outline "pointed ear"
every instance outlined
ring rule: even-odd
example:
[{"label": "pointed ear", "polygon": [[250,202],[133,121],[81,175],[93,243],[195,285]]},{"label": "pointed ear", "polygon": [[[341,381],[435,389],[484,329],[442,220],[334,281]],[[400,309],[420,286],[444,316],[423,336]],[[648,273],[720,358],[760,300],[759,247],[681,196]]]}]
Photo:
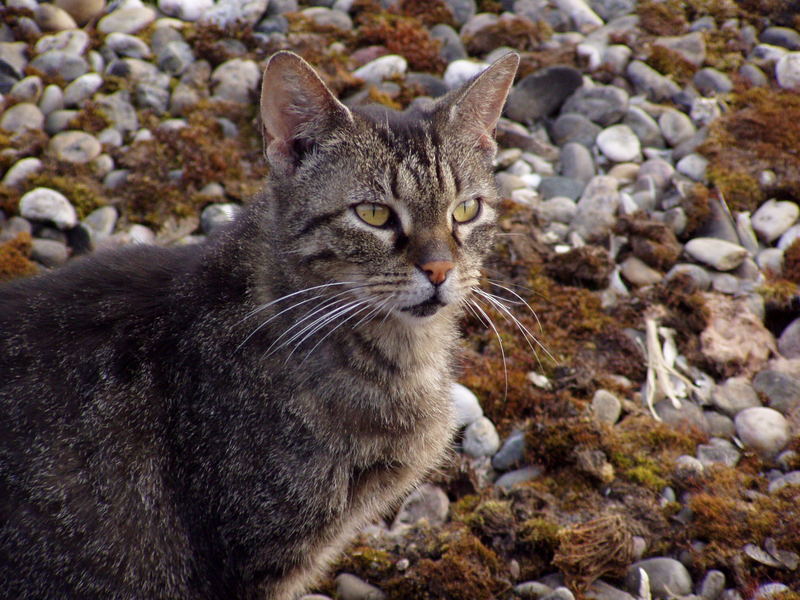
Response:
[{"label": "pointed ear", "polygon": [[282,50],[271,57],[264,71],[261,94],[260,111],[264,137],[265,155],[271,169],[290,176],[304,159],[327,133],[340,124],[353,121],[351,113],[331,92],[309,64],[294,53]]},{"label": "pointed ear", "polygon": [[455,92],[449,108],[449,127],[455,127],[460,135],[483,152],[493,155],[496,150],[494,131],[511,87],[520,61],[518,54],[510,52],[499,59],[461,88]]}]

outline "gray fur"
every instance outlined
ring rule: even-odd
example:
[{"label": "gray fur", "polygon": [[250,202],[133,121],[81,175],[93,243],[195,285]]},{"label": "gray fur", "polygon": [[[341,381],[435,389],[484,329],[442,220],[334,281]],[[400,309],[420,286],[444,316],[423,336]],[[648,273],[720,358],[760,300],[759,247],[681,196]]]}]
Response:
[{"label": "gray fur", "polygon": [[[308,65],[291,53],[278,53],[265,70],[262,103],[266,149],[272,173],[261,196],[226,230],[199,246],[173,249],[137,247],[76,260],[54,273],[0,287],[0,589],[8,598],[238,598],[291,599],[312,583],[355,531],[393,506],[442,461],[454,431],[449,394],[458,317],[492,241],[496,195],[491,168],[492,132],[517,66],[516,55],[503,58],[472,83],[444,98],[428,112],[402,116],[381,110],[349,111],[332,96]],[[379,229],[360,221],[352,208],[361,201],[389,204],[397,215],[390,227]],[[480,196],[482,209],[473,223],[455,224],[450,214],[459,201]],[[434,287],[419,266],[433,260],[453,263],[445,283]]]}]

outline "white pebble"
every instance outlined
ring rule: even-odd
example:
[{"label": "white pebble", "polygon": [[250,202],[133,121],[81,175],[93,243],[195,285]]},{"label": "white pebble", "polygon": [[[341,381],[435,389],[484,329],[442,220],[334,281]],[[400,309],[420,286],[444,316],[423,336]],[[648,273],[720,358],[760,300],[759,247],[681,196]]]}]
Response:
[{"label": "white pebble", "polygon": [[737,434],[744,444],[767,456],[773,456],[783,449],[791,437],[789,423],[781,413],[771,408],[763,407],[753,407],[740,411],[735,418],[735,425]]},{"label": "white pebble", "polygon": [[49,188],[39,187],[26,193],[21,199],[19,206],[21,216],[27,219],[41,221],[52,221],[59,229],[69,229],[77,225],[77,216],[74,208],[66,197],[58,191]]}]

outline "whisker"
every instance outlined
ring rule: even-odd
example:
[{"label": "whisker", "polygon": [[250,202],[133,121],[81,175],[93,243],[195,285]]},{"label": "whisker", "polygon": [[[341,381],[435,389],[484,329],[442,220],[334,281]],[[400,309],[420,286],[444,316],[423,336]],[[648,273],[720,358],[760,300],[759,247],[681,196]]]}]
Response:
[{"label": "whisker", "polygon": [[519,302],[509,301],[511,300],[503,299],[503,300],[517,304],[524,304],[528,309],[531,313],[535,319],[540,330],[543,334],[543,327],[539,318],[537,314],[533,309],[528,302],[524,300],[521,295],[511,289],[500,283],[495,280],[487,279],[490,283],[506,291],[514,296],[519,299]]},{"label": "whisker", "polygon": [[[508,376],[506,358],[502,340],[498,330],[489,316],[480,305],[471,298],[467,298],[466,301],[469,307],[473,308],[473,314],[493,330],[499,344],[504,370],[504,402],[507,398],[508,388]],[[483,319],[478,315],[483,315]]]},{"label": "whisker", "polygon": [[296,333],[275,350],[275,352],[297,340],[287,359],[308,339],[331,322],[353,310],[368,303],[366,300],[354,300],[342,306],[338,306],[329,312],[319,317],[300,331]]},{"label": "whisker", "polygon": [[[330,282],[332,283],[322,284],[303,289],[290,293],[268,302],[252,310],[234,325],[237,325],[273,305],[300,294],[311,291],[323,288],[342,285],[357,285],[356,282]],[[366,286],[357,286],[361,288]]]},{"label": "whisker", "polygon": [[[326,311],[332,308],[335,310],[354,301],[347,299],[331,299],[326,301],[320,306],[309,312],[302,318],[294,322],[279,336],[278,336],[266,350],[267,356],[269,356],[295,339],[309,329],[314,327],[319,320],[326,318],[327,314]],[[290,336],[290,338],[281,343],[275,350],[273,350],[285,336],[290,335],[290,332],[309,320],[313,319],[310,323]],[[326,313],[321,316],[315,317],[321,313]]]},{"label": "whisker", "polygon": [[[366,301],[353,305],[349,305],[343,309],[339,309],[339,313],[330,317],[330,318],[310,332],[302,339],[296,343],[294,347],[287,357],[287,361],[302,344],[307,339],[330,323],[349,312],[356,311],[341,321],[329,331],[321,337],[307,353],[300,363],[302,365],[305,361],[322,342],[338,329],[346,323],[371,307],[370,303]],[[360,303],[361,307],[357,308]]]}]

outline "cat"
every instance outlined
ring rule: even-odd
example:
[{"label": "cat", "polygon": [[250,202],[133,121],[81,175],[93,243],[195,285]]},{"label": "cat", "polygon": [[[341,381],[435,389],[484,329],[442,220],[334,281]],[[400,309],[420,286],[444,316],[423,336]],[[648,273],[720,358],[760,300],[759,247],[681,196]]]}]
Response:
[{"label": "cat", "polygon": [[264,71],[260,112],[269,174],[263,192],[228,226],[199,245],[169,248],[135,246],[79,258],[56,271],[0,287],[0,590],[10,598],[56,598],[291,599],[309,587],[357,530],[395,505],[442,461],[455,433],[450,396],[459,315],[478,281],[481,260],[493,246],[497,192],[493,176],[494,132],[520,58],[510,52],[460,88],[429,105],[401,113],[378,107],[348,108],[332,94],[310,65],[292,52],[273,54]]}]

